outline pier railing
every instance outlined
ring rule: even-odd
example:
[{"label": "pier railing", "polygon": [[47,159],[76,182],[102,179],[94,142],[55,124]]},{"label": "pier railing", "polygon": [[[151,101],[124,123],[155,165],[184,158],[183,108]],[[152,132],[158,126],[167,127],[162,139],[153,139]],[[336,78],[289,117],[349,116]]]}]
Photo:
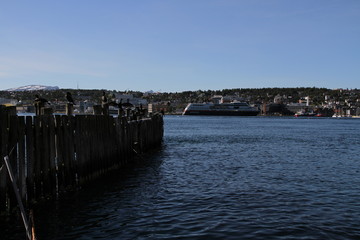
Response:
[{"label": "pier railing", "polygon": [[134,154],[144,152],[161,145],[163,134],[163,119],[161,115],[154,114],[153,116],[139,120],[129,121],[124,117],[115,117],[104,115],[78,115],[72,116],[58,115],[18,116],[13,108],[0,107],[0,138],[1,152],[0,171],[0,212],[8,211],[17,205],[16,198],[3,160],[7,155],[12,168],[22,201],[26,205],[43,198],[56,195],[83,184],[88,181],[103,174],[112,169],[121,167],[133,159]]}]

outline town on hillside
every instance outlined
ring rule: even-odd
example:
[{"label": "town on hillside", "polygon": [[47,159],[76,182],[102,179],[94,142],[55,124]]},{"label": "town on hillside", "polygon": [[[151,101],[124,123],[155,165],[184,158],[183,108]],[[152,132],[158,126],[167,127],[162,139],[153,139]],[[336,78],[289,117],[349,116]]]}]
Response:
[{"label": "town on hillside", "polygon": [[52,109],[53,113],[64,113],[66,104],[70,101],[66,98],[67,93],[72,95],[74,107],[74,113],[93,113],[95,105],[101,104],[103,95],[108,99],[109,103],[116,103],[109,106],[109,112],[117,112],[120,102],[134,108],[140,106],[150,112],[155,111],[167,114],[182,114],[186,106],[190,103],[211,103],[220,104],[236,102],[245,102],[259,110],[259,115],[274,116],[293,116],[297,114],[312,114],[317,116],[330,117],[360,117],[360,89],[336,89],[314,88],[277,88],[241,89],[207,90],[176,92],[156,92],[122,91],[98,89],[94,90],[74,89],[63,89],[55,88],[47,89],[25,90],[11,89],[4,91],[0,91],[0,105],[15,106],[18,112],[22,112],[35,113],[35,108],[34,103],[36,95],[46,100],[46,106]]}]

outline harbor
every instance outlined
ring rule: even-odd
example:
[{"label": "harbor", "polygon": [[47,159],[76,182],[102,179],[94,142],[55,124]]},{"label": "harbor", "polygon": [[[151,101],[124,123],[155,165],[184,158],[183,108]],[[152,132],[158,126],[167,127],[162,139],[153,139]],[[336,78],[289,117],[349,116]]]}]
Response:
[{"label": "harbor", "polygon": [[360,90],[359,85],[360,67],[360,1],[319,0],[287,1],[217,0],[83,1],[3,1],[1,5],[0,76],[0,240],[87,240],[91,239],[122,240],[324,240],[360,240]]},{"label": "harbor", "polygon": [[[164,146],[151,154],[144,155],[144,160],[135,162],[135,167],[119,169],[85,186],[74,194],[62,195],[58,201],[49,201],[34,208],[37,237],[45,240],[73,239],[239,239],[358,239],[360,233],[358,225],[360,204],[360,185],[358,153],[360,141],[358,133],[360,127],[358,119],[272,117],[194,116],[176,116],[164,115]],[[21,239],[25,234],[19,218],[11,218],[0,234],[8,240]],[[4,226],[5,222],[0,222]]]}]

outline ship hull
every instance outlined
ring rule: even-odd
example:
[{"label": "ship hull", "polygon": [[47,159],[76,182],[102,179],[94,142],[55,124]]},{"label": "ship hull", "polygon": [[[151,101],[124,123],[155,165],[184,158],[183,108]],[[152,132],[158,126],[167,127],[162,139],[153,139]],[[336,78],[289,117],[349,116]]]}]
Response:
[{"label": "ship hull", "polygon": [[227,116],[254,116],[258,115],[259,111],[257,108],[249,106],[247,103],[243,102],[239,102],[235,103],[219,104],[206,103],[200,104],[202,103],[189,103],[185,109],[183,113],[183,115],[204,115]]},{"label": "ship hull", "polygon": [[237,111],[186,111],[182,114],[185,115],[207,115],[224,116],[257,116],[259,112],[241,111],[235,112]]}]

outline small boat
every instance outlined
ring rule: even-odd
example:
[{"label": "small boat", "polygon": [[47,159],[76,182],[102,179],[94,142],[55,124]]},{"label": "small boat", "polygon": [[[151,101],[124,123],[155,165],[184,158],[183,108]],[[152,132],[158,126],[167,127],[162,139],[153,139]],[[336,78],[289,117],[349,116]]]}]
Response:
[{"label": "small boat", "polygon": [[354,116],[349,115],[345,115],[335,114],[331,117],[336,118],[353,118]]},{"label": "small boat", "polygon": [[294,114],[296,115],[293,116],[298,117],[313,117],[318,116],[318,114],[313,112],[314,111],[306,111],[302,110],[304,111],[300,111]]}]

